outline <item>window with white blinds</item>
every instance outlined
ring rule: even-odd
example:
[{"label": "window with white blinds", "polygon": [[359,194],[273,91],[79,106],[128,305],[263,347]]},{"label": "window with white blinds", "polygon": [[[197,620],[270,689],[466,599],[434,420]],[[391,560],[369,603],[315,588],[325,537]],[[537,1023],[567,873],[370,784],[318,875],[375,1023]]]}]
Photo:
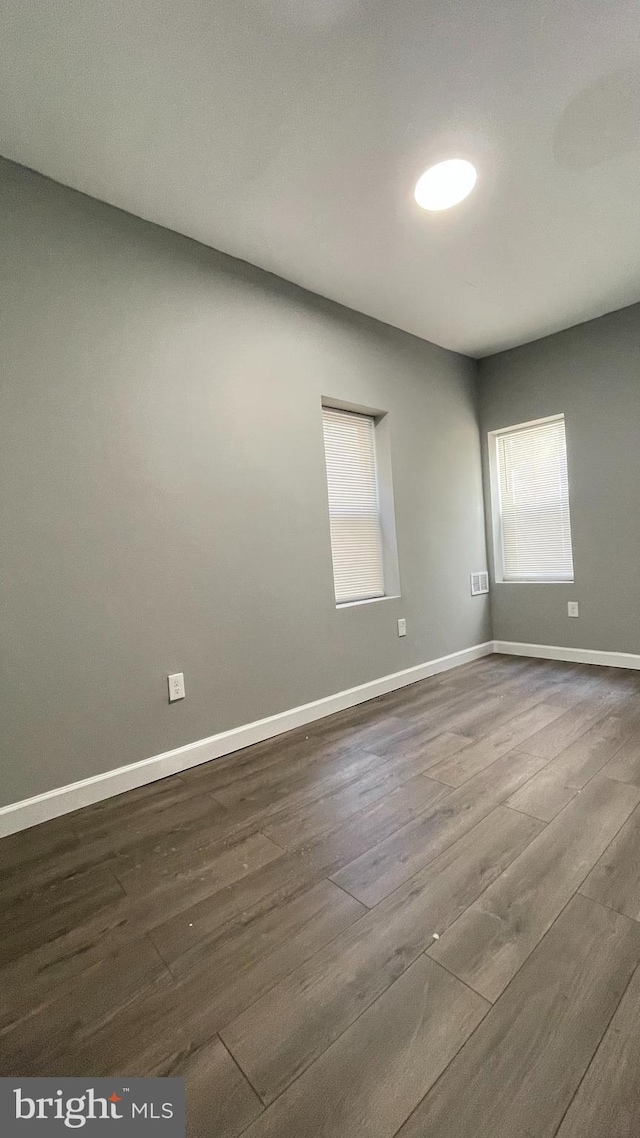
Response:
[{"label": "window with white blinds", "polygon": [[323,423],[327,476],[335,597],[338,604],[380,597],[384,595],[383,551],[376,464],[375,427],[373,416],[323,406]]},{"label": "window with white blinds", "polygon": [[551,419],[494,433],[495,457],[494,470],[497,482],[499,513],[499,550],[502,561],[502,577],[503,581],[556,582],[573,582],[573,567],[564,415]]}]

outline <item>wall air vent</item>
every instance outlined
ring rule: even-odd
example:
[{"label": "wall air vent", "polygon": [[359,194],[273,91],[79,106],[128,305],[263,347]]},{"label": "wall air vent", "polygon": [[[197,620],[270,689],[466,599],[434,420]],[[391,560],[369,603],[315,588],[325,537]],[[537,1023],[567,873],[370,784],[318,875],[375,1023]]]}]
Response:
[{"label": "wall air vent", "polygon": [[488,572],[484,571],[470,574],[471,590],[471,594],[474,595],[485,594],[489,592],[489,581]]}]

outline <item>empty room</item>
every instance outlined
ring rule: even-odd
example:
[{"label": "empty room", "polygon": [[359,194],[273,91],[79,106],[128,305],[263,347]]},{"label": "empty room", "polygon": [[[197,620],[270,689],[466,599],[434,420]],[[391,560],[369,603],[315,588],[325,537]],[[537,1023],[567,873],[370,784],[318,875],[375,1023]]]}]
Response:
[{"label": "empty room", "polygon": [[639,1138],[640,1118],[640,8],[629,0],[394,0],[38,0],[0,0],[0,1133],[10,1138],[85,1133],[200,1138]]}]

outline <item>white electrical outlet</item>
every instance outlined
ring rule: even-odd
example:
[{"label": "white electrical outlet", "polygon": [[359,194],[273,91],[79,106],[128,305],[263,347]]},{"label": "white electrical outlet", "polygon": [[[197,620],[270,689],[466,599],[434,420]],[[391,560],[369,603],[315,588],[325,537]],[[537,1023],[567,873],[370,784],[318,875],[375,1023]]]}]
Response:
[{"label": "white electrical outlet", "polygon": [[171,702],[185,698],[184,673],[176,673],[167,677],[168,681],[169,702]]},{"label": "white electrical outlet", "polygon": [[579,605],[577,601],[569,601],[567,606],[568,610],[568,616],[576,618],[579,617]]},{"label": "white electrical outlet", "polygon": [[398,621],[398,636],[401,637],[406,636],[406,619],[401,617]]}]

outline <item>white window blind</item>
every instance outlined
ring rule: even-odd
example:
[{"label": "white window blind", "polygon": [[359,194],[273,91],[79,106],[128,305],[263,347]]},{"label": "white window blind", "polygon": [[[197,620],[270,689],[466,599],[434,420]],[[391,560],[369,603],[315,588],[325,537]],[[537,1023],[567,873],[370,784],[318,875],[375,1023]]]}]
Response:
[{"label": "white window blind", "polygon": [[374,419],[369,416],[323,406],[323,422],[329,505],[332,555],[336,603],[344,603],[384,596],[382,540],[377,480]]},{"label": "white window blind", "polygon": [[573,569],[566,446],[564,416],[540,423],[509,430],[496,435],[503,573],[504,581],[562,582],[573,580]]}]

